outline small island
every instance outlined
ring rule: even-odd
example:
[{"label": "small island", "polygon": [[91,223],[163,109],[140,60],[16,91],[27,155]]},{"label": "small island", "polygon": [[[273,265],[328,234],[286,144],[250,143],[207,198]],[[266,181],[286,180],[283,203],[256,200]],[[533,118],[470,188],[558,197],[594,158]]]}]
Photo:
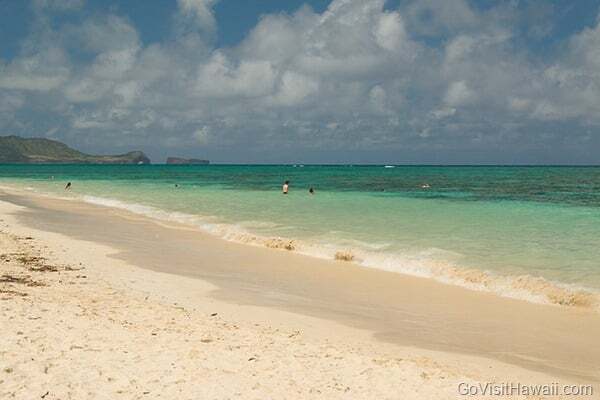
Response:
[{"label": "small island", "polygon": [[92,155],[81,152],[71,148],[65,144],[58,141],[44,138],[25,138],[14,136],[0,136],[0,163],[7,164],[151,164],[150,160],[142,151],[134,151],[119,155]]},{"label": "small island", "polygon": [[209,160],[190,158],[191,159],[176,157],[168,157],[166,161],[166,164],[178,165],[206,165],[211,164]]}]

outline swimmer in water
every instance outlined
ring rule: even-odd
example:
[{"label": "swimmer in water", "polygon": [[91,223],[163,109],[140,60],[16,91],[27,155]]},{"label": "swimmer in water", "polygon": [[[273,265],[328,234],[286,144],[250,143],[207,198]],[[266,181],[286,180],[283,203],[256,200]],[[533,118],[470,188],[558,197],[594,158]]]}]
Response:
[{"label": "swimmer in water", "polygon": [[68,182],[65,187],[65,190],[70,190],[72,185],[71,182]]},{"label": "swimmer in water", "polygon": [[309,194],[313,195],[315,192],[312,186],[311,188],[310,186],[309,190]]},{"label": "swimmer in water", "polygon": [[288,194],[289,186],[289,182],[290,181],[286,180],[283,185],[282,190],[283,194],[286,195]]}]

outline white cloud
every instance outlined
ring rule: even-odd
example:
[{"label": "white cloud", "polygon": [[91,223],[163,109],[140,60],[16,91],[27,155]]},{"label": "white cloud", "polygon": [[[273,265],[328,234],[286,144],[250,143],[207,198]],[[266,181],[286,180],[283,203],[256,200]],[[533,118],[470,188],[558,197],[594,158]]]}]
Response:
[{"label": "white cloud", "polygon": [[294,106],[299,104],[305,100],[308,97],[316,93],[319,88],[319,84],[317,80],[292,71],[286,71],[281,78],[278,91],[274,96],[271,102],[272,105]]},{"label": "white cloud", "polygon": [[193,139],[199,144],[204,145],[208,143],[210,139],[210,129],[208,126],[204,126],[199,129],[196,130],[193,134]]},{"label": "white cloud", "polygon": [[450,84],[444,98],[444,102],[449,106],[454,107],[465,105],[471,102],[476,97],[474,92],[470,89],[465,81],[457,81]]},{"label": "white cloud", "polygon": [[91,119],[87,119],[83,116],[79,116],[74,119],[72,123],[72,127],[76,129],[85,129],[104,128],[112,126],[107,122]]},{"label": "white cloud", "polygon": [[221,98],[228,97],[256,97],[265,95],[271,93],[275,80],[275,73],[270,63],[266,61],[242,61],[239,65],[235,65],[221,53],[217,51],[206,64],[202,65],[199,71],[196,86],[196,91],[200,96]]},{"label": "white cloud", "polygon": [[527,111],[531,106],[531,101],[530,99],[515,97],[513,97],[508,99],[509,103],[509,107],[513,110],[518,112]]},{"label": "white cloud", "polygon": [[472,37],[465,35],[459,35],[451,41],[446,47],[446,61],[449,63],[455,63],[469,58],[474,48],[477,44],[477,41]]},{"label": "white cloud", "polygon": [[398,51],[407,40],[403,22],[399,14],[395,12],[391,13],[383,13],[380,17],[375,30],[375,34],[377,42],[380,46],[390,51]]},{"label": "white cloud", "polygon": [[101,54],[108,51],[112,51],[125,50],[139,46],[139,36],[135,27],[125,18],[115,15],[110,14],[105,16],[92,18],[84,21],[80,26],[67,26],[66,33],[67,38],[74,47],[97,54]]},{"label": "white cloud", "polygon": [[183,16],[191,18],[197,25],[200,29],[207,31],[213,31],[216,25],[212,9],[215,3],[216,4],[218,0],[178,0],[178,6]]},{"label": "white cloud", "polygon": [[122,107],[132,106],[140,94],[142,89],[140,83],[135,81],[126,81],[115,88],[114,92],[120,99],[119,105]]},{"label": "white cloud", "polygon": [[102,98],[110,89],[112,85],[108,82],[96,82],[95,80],[87,78],[83,78],[77,81],[71,82],[64,88],[66,99],[71,102],[76,103],[94,102]]},{"label": "white cloud", "polygon": [[64,53],[61,49],[55,47],[42,50],[38,53],[18,58],[7,64],[2,64],[0,59],[0,89],[7,89],[45,92],[56,88],[68,80],[70,72],[69,66],[66,60]]},{"label": "white cloud", "polygon": [[0,88],[9,89],[41,91],[47,91],[58,87],[65,80],[59,76],[41,76],[33,74],[13,73],[2,71],[3,75],[0,79]]},{"label": "white cloud", "polygon": [[387,96],[386,91],[379,85],[375,85],[369,92],[369,100],[376,112],[383,113],[387,112]]},{"label": "white cloud", "polygon": [[454,108],[448,107],[444,107],[444,108],[433,110],[431,114],[436,119],[441,119],[445,118],[450,117],[456,114],[456,109]]},{"label": "white cloud", "polygon": [[237,46],[217,49],[212,39],[217,29],[212,8],[217,0],[178,0],[173,17],[173,34],[158,43],[143,43],[135,26],[126,17],[100,13],[81,19],[80,23],[46,24],[50,9],[57,10],[59,2],[38,1],[40,21],[17,57],[0,64],[0,124],[5,127],[27,126],[22,109],[39,118],[41,133],[60,125],[57,135],[86,138],[87,142],[164,144],[175,147],[196,146],[230,146],[242,149],[252,143],[268,152],[269,147],[294,142],[303,147],[337,149],[443,148],[453,146],[459,135],[465,146],[494,146],[505,137],[525,137],[537,127],[567,121],[576,124],[600,126],[600,24],[583,30],[561,44],[565,50],[554,58],[535,59],[514,40],[517,33],[508,21],[516,8],[504,5],[483,11],[472,9],[465,0],[438,1],[428,0],[410,1],[398,10],[385,9],[383,0],[334,0],[322,14],[305,7],[292,14],[265,15]]}]

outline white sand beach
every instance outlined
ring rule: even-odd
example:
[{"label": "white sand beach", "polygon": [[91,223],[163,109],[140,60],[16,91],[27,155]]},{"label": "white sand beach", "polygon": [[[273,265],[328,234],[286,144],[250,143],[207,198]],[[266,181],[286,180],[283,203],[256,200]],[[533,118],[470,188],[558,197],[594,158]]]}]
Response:
[{"label": "white sand beach", "polygon": [[[232,398],[255,399],[439,399],[462,398],[458,390],[460,383],[574,384],[599,384],[597,349],[589,348],[587,359],[581,346],[592,346],[599,318],[591,313],[498,298],[498,308],[515,306],[508,313],[547,316],[549,340],[538,339],[549,358],[565,368],[529,368],[534,359],[512,364],[478,351],[444,351],[442,345],[420,346],[404,344],[400,333],[376,334],[378,321],[373,322],[374,329],[349,307],[346,314],[336,317],[331,310],[315,311],[317,302],[305,307],[277,293],[273,293],[273,304],[261,304],[256,288],[262,289],[261,282],[248,282],[249,271],[238,271],[238,282],[245,282],[247,291],[212,283],[177,268],[178,262],[136,265],[126,253],[97,239],[92,232],[107,232],[101,221],[121,221],[112,228],[117,233],[121,226],[154,225],[153,240],[138,231],[150,255],[170,240],[168,233],[178,229],[189,236],[197,233],[104,208],[70,202],[66,205],[81,219],[80,229],[90,232],[86,238],[53,231],[51,223],[38,216],[66,206],[59,201],[12,193],[25,203],[30,202],[36,207],[17,205],[2,199],[0,209],[0,399],[228,399]],[[206,245],[204,263],[225,264],[235,261],[231,253],[250,246],[227,244],[224,251],[208,239],[200,238],[198,246]],[[290,265],[321,264],[304,256],[291,257],[282,250],[250,249],[264,253],[276,263],[286,256]],[[487,301],[494,296],[446,286],[449,294],[461,293]],[[580,334],[571,349],[550,348],[549,343],[569,343],[568,329]],[[375,280],[365,282],[365,292],[378,290],[370,284],[389,276],[380,271],[368,271]],[[564,323],[570,317],[582,325],[556,332],[551,328]],[[335,271],[324,271],[320,279],[325,288],[335,276]],[[581,369],[572,368],[562,352],[581,360]],[[414,320],[433,316],[415,307]],[[513,396],[506,398],[564,398],[560,396]],[[131,238],[131,243],[120,243],[136,251],[140,243]],[[537,340],[522,326],[533,349]],[[515,342],[525,341],[516,329]],[[320,293],[304,293],[318,301]],[[494,346],[494,338],[480,340]],[[479,304],[471,304],[476,317]],[[448,323],[449,335],[455,329]],[[298,273],[297,282],[306,278]],[[469,329],[480,329],[475,322]],[[231,265],[242,270],[246,265]],[[425,340],[434,336],[424,333]]]}]

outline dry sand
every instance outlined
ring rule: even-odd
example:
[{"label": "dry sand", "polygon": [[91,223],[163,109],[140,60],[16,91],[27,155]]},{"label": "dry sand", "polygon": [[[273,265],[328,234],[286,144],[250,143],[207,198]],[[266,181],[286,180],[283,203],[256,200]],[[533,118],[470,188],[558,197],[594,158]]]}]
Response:
[{"label": "dry sand", "polygon": [[311,398],[336,399],[437,399],[460,398],[457,389],[459,382],[520,382],[524,384],[570,383],[570,379],[527,369],[487,358],[420,349],[376,340],[370,331],[352,328],[340,323],[273,308],[237,304],[215,299],[216,286],[202,280],[140,268],[115,257],[117,250],[112,247],[26,226],[17,217],[24,209],[6,202],[0,204],[0,399],[135,399],[139,398],[198,399],[248,398],[253,399]]}]

